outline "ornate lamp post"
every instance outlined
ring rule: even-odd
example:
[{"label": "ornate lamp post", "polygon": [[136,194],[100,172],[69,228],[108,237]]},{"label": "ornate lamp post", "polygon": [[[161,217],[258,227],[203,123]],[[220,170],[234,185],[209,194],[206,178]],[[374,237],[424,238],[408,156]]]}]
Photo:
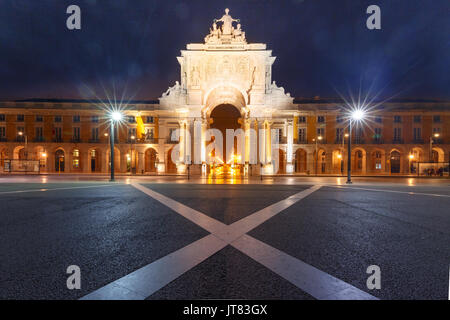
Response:
[{"label": "ornate lamp post", "polygon": [[349,122],[349,126],[348,149],[348,153],[347,174],[347,179],[346,183],[350,184],[352,183],[351,178],[351,144],[352,126],[352,122],[355,121],[355,122],[363,120],[365,116],[365,112],[361,109],[356,109],[352,111],[351,116]]},{"label": "ornate lamp post", "polygon": [[114,137],[115,131],[114,129],[115,123],[119,122],[122,118],[123,117],[121,113],[116,111],[111,113],[110,128],[110,162],[111,172],[110,181],[113,182],[115,181],[115,175],[114,156]]},{"label": "ornate lamp post", "polygon": [[440,134],[436,132],[435,134],[434,132],[433,136],[430,136],[430,138],[429,145],[430,143],[429,152],[429,162],[433,162],[433,155],[432,151],[433,145],[434,142],[433,137],[435,138],[439,138]]}]

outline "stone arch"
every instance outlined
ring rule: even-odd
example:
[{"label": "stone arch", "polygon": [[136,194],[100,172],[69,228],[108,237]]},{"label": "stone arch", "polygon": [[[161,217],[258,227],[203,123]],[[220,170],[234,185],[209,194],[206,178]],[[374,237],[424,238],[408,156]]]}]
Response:
[{"label": "stone arch", "polygon": [[340,148],[338,149],[333,150],[332,155],[332,173],[337,174],[343,174],[344,172],[344,153],[343,149]]},{"label": "stone arch", "polygon": [[177,173],[177,165],[172,159],[172,153],[174,149],[174,147],[172,147],[167,153],[167,165],[166,172],[171,173]]},{"label": "stone arch", "polygon": [[279,148],[278,151],[278,169],[276,173],[279,174],[285,174],[286,172],[286,153],[283,149]]},{"label": "stone arch", "polygon": [[320,148],[317,153],[316,158],[316,173],[320,174],[324,174],[327,173],[326,170],[326,150],[321,148]]},{"label": "stone arch", "polygon": [[445,154],[443,149],[439,147],[433,147],[432,150],[431,161],[434,162],[444,162]]},{"label": "stone arch", "polygon": [[97,172],[101,172],[105,170],[102,167],[102,152],[100,148],[98,147],[93,147],[88,149],[88,154],[87,156],[88,162],[86,165],[88,166],[87,171],[92,173]]},{"label": "stone arch", "polygon": [[156,163],[158,155],[157,150],[154,148],[150,147],[146,149],[144,154],[145,160],[144,159],[145,165],[145,169],[144,169],[146,173],[149,172],[155,172],[157,171],[157,167]]},{"label": "stone arch", "polygon": [[204,106],[202,109],[202,114],[205,118],[209,119],[209,117],[214,108],[220,105],[227,104],[233,105],[240,111],[241,117],[245,117],[247,112],[246,105],[246,93],[242,91],[236,86],[231,84],[221,85],[211,88],[205,95],[204,102]]},{"label": "stone arch", "polygon": [[352,173],[357,174],[366,174],[367,166],[366,168],[367,160],[367,155],[366,151],[362,148],[358,147],[353,149],[352,154]]},{"label": "stone arch", "polygon": [[295,151],[295,172],[300,173],[306,173],[307,171],[307,152],[305,149],[299,148]]},{"label": "stone arch", "polygon": [[16,146],[13,150],[13,159],[25,159],[26,157],[25,151],[25,147],[23,146]]},{"label": "stone arch", "polygon": [[[121,172],[121,152],[119,148],[115,146],[114,149],[114,166],[115,172]],[[111,150],[109,146],[106,151],[105,157],[107,170],[109,173],[111,170]]]},{"label": "stone arch", "polygon": [[418,173],[418,163],[423,162],[425,161],[425,157],[424,150],[420,147],[412,147],[408,155],[409,169],[409,173],[414,174]]},{"label": "stone arch", "polygon": [[4,161],[9,158],[8,157],[7,154],[8,154],[7,149],[6,147],[1,147],[0,145],[0,171],[3,171],[4,165]]},{"label": "stone arch", "polygon": [[376,173],[385,172],[386,170],[386,151],[381,148],[376,148],[371,151],[370,158],[370,166],[369,171]]},{"label": "stone arch", "polygon": [[391,174],[398,174],[402,172],[402,154],[399,149],[394,148],[394,149],[391,150],[389,155],[390,171]]},{"label": "stone arch", "polygon": [[54,164],[55,172],[60,172],[58,173],[65,172],[66,166],[66,154],[64,149],[60,147],[58,148],[56,148],[54,152],[54,160],[55,158]]}]

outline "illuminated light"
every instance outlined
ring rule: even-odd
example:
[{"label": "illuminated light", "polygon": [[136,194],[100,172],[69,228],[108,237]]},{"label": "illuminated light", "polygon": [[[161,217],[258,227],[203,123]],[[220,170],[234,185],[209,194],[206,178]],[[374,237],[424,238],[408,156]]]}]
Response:
[{"label": "illuminated light", "polygon": [[114,111],[116,112],[112,112],[111,116],[112,120],[117,121],[121,121],[123,116],[122,115],[120,112]]},{"label": "illuminated light", "polygon": [[347,139],[349,136],[349,134],[347,133],[344,135]]},{"label": "illuminated light", "polygon": [[104,136],[107,137],[110,135],[108,133],[104,133]]},{"label": "illuminated light", "polygon": [[320,136],[319,135],[318,140],[322,140],[323,138],[324,137]]},{"label": "illuminated light", "polygon": [[23,134],[23,132],[21,131],[17,133],[19,134],[17,135],[22,136]]},{"label": "illuminated light", "polygon": [[340,155],[339,153],[337,156],[338,159],[341,159],[342,157],[341,153]]},{"label": "illuminated light", "polygon": [[413,160],[414,159],[414,155],[412,154],[410,154],[409,157],[410,160]]},{"label": "illuminated light", "polygon": [[42,157],[45,157],[43,158],[47,157],[47,154],[46,153],[42,153]]},{"label": "illuminated light", "polygon": [[437,138],[441,135],[438,133],[434,133],[434,137]]},{"label": "illuminated light", "polygon": [[353,111],[352,111],[351,115],[352,119],[357,121],[362,120],[365,116],[365,112],[361,109],[357,109]]},{"label": "illuminated light", "polygon": [[135,138],[135,136],[133,135],[130,137],[133,141]]}]

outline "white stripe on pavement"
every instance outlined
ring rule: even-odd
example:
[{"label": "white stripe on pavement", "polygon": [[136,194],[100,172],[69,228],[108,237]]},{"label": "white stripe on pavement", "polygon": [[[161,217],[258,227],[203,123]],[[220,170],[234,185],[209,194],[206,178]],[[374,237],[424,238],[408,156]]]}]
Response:
[{"label": "white stripe on pavement", "polygon": [[146,194],[152,198],[158,201],[171,209],[194,223],[206,230],[214,234],[220,232],[220,230],[227,227],[227,225],[217,220],[212,218],[205,214],[191,208],[179,202],[169,198],[163,195],[141,185],[137,183],[131,183],[132,186]]},{"label": "white stripe on pavement", "polygon": [[334,300],[377,300],[377,298],[349,284],[326,273],[308,264],[285,253],[262,242],[248,235],[244,235],[230,244],[232,246],[250,257],[312,296],[317,299]]},{"label": "white stripe on pavement", "polygon": [[81,300],[142,300],[148,297],[200,263],[223,248],[228,244],[213,235],[209,235],[188,245],[131,273],[81,298]]},{"label": "white stripe on pavement", "polygon": [[324,186],[332,187],[340,189],[352,189],[368,191],[381,192],[395,193],[399,193],[413,195],[422,195],[426,196],[443,197],[450,197],[450,195],[437,194],[429,193],[412,192],[408,191],[387,190],[375,189],[368,188],[352,187],[336,185],[326,185]]},{"label": "white stripe on pavement", "polygon": [[104,187],[108,187],[120,185],[125,185],[123,184],[109,184],[107,185],[97,185],[91,186],[73,187],[55,188],[49,189],[43,188],[39,189],[21,190],[12,191],[0,192],[0,195],[5,194],[23,193],[32,192],[43,192],[50,191],[63,190],[80,189],[89,188]]}]

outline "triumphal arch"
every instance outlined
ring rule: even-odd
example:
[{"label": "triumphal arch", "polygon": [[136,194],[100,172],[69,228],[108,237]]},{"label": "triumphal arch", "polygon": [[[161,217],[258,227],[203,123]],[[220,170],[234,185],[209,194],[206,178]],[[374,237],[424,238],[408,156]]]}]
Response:
[{"label": "triumphal arch", "polygon": [[[216,128],[225,134],[224,129],[240,129],[246,133],[243,154],[227,154],[223,152],[218,162],[229,163],[232,157],[236,157],[246,171],[257,163],[259,168],[254,170],[265,170],[270,174],[273,154],[271,147],[272,141],[271,126],[277,119],[292,118],[292,114],[298,109],[293,103],[294,99],[272,80],[272,66],[276,59],[264,43],[249,43],[239,20],[232,17],[227,9],[221,18],[214,19],[208,34],[204,38],[204,43],[189,43],[177,59],[180,66],[180,79],[161,96],[159,107],[160,111],[176,112],[180,126],[180,144],[177,165],[182,169],[186,164],[203,165],[203,171],[211,155],[208,145],[212,137],[205,132],[211,128]],[[292,171],[292,151],[287,149],[287,171]],[[292,137],[292,119],[284,123],[288,126],[286,132]],[[257,130],[256,139],[250,139],[249,130]],[[225,123],[232,127],[227,128]]]}]

